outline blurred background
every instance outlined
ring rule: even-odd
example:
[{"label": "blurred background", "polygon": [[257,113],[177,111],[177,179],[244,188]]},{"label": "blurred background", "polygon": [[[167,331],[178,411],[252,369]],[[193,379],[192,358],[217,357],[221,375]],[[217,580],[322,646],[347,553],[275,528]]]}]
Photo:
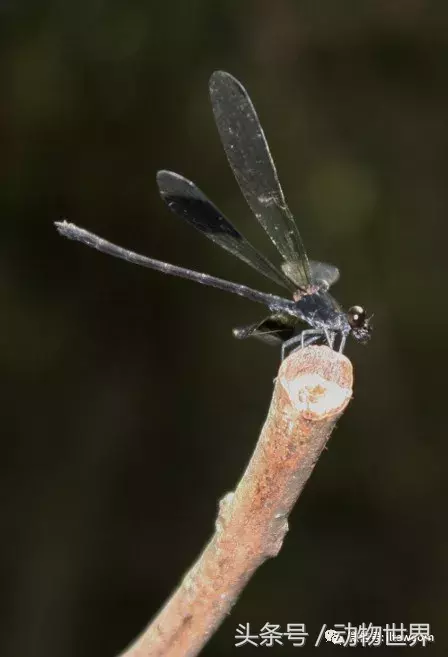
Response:
[{"label": "blurred background", "polygon": [[[212,533],[219,499],[236,484],[250,456],[266,414],[280,353],[256,341],[237,342],[230,329],[262,317],[264,309],[231,295],[129,265],[58,237],[52,221],[65,217],[124,246],[161,259],[274,292],[281,292],[173,216],[160,200],[155,182],[157,168],[170,168],[194,180],[258,247],[273,258],[272,248],[247,207],[228,166],[214,124],[207,89],[209,74],[219,68],[232,72],[248,88],[266,132],[286,194],[311,257],[336,263],[343,275],[333,292],[344,306],[360,303],[374,314],[375,333],[369,346],[348,345],[356,376],[354,397],[291,517],[289,533],[279,556],[262,567],[202,654],[219,657],[235,653],[235,628],[248,622],[254,634],[266,623],[305,623],[310,636],[304,648],[276,647],[274,654],[310,653],[323,623],[429,623],[436,642],[428,648],[434,655],[447,655],[447,582],[446,383],[448,191],[448,5],[440,0],[207,1],[80,0],[76,2],[3,0],[0,7],[1,256],[0,260],[2,411],[0,496],[2,537],[0,545],[1,580],[0,649],[1,657],[115,656],[134,639],[167,598]],[[321,645],[322,654],[333,654],[339,647]],[[246,646],[240,654],[259,654]]]}]

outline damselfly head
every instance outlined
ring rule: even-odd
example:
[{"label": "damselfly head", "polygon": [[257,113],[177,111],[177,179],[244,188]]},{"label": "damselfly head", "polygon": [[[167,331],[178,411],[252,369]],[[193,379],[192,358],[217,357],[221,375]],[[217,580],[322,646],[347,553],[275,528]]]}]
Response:
[{"label": "damselfly head", "polygon": [[372,328],[371,320],[372,316],[367,317],[364,309],[360,306],[352,306],[348,311],[347,315],[348,317],[348,321],[352,330],[353,337],[358,341],[362,343],[367,343],[371,336]]}]

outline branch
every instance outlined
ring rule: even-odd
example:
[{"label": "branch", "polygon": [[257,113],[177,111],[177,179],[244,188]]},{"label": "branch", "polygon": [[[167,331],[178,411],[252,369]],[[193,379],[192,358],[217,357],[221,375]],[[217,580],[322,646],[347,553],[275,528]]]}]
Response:
[{"label": "branch", "polygon": [[189,657],[196,656],[232,608],[245,585],[256,570],[267,558],[277,556],[288,528],[287,519],[329,438],[331,432],[351,398],[353,376],[351,363],[346,357],[325,346],[312,346],[301,350],[296,350],[282,363],[276,380],[269,412],[251,460],[234,493],[229,493],[221,500],[214,534],[197,561],[183,579],[180,585],[155,618],[136,641],[121,657]]}]

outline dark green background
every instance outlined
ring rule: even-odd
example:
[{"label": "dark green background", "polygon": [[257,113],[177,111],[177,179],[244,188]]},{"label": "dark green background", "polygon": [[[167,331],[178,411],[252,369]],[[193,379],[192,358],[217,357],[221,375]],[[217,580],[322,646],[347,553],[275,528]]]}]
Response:
[{"label": "dark green background", "polygon": [[[254,633],[265,623],[305,622],[311,635],[306,648],[270,648],[274,655],[309,654],[322,623],[430,623],[436,642],[426,651],[447,655],[447,587],[446,464],[448,164],[448,4],[421,0],[193,1],[89,0],[41,2],[2,0],[0,7],[1,307],[1,562],[0,651],[2,657],[114,656],[134,638],[164,601],[211,534],[219,498],[234,487],[250,455],[267,409],[280,354],[256,341],[236,342],[231,327],[262,317],[262,308],[226,294],[131,266],[59,238],[51,222],[64,217],[121,244],[159,258],[269,290],[263,279],[184,225],[165,208],[157,194],[155,170],[169,167],[193,179],[267,255],[273,253],[236,186],[217,136],[207,93],[208,76],[218,67],[230,71],[247,85],[265,127],[286,194],[312,258],[335,262],[343,272],[334,292],[345,306],[360,302],[374,313],[375,333],[368,348],[350,344],[347,350],[355,365],[355,395],[290,520],[290,530],[280,556],[262,566],[203,655],[222,657],[232,654],[237,623],[250,622]],[[264,654],[263,649],[240,648],[238,654]],[[319,654],[335,653],[339,647],[321,646]]]}]

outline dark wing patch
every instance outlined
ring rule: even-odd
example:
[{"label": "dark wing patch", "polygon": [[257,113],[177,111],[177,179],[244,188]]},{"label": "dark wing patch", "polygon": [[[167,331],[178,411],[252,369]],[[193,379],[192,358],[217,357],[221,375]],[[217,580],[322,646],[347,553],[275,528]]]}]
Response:
[{"label": "dark wing patch", "polygon": [[171,210],[210,239],[274,282],[292,291],[294,290],[294,286],[284,273],[276,268],[270,261],[253,247],[247,240],[193,182],[174,172],[163,170],[157,173],[157,181],[161,196]]},{"label": "dark wing patch", "polygon": [[251,324],[233,329],[233,335],[238,339],[246,339],[250,337],[258,338],[264,342],[275,346],[280,344],[292,337],[294,329],[295,321],[291,321],[291,317],[276,314],[269,316],[261,321],[256,322]]}]

